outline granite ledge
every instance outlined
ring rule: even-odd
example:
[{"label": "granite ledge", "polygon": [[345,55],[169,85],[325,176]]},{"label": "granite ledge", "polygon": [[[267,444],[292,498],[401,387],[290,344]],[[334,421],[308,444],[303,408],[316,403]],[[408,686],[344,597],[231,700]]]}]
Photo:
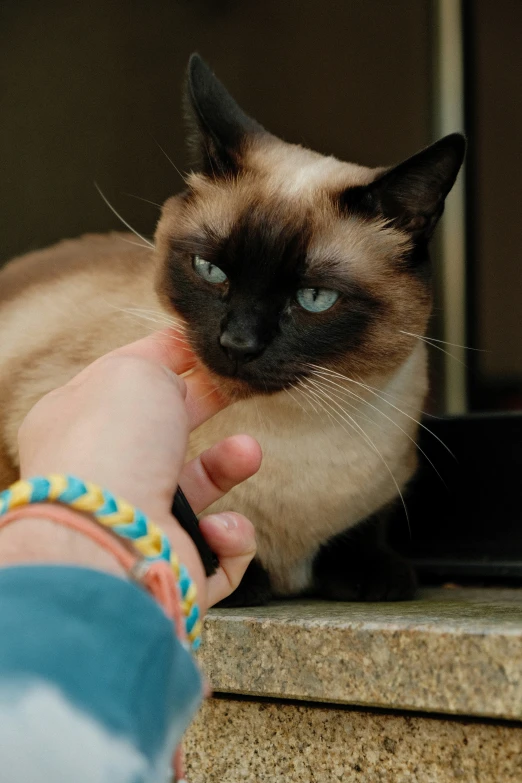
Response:
[{"label": "granite ledge", "polygon": [[497,724],[485,722],[366,712],[337,707],[261,703],[228,698],[207,700],[185,738],[190,783],[366,783],[516,783],[522,781],[522,727],[518,724]]},{"label": "granite ledge", "polygon": [[440,588],[422,591],[418,600],[409,602],[364,604],[311,601],[278,602],[265,607],[214,610],[206,618],[200,661],[216,692],[363,706],[518,720],[522,720],[522,590],[491,589]]}]

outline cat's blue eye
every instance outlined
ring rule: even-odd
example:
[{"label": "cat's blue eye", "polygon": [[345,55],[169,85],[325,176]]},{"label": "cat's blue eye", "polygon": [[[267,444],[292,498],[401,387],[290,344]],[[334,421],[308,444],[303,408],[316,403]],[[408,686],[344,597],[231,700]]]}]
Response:
[{"label": "cat's blue eye", "polygon": [[224,283],[227,279],[226,274],[217,266],[197,255],[193,256],[193,267],[196,273],[202,278],[208,282],[215,284]]},{"label": "cat's blue eye", "polygon": [[298,290],[296,297],[299,304],[306,310],[312,312],[322,312],[330,309],[337,300],[339,296],[339,292],[331,289],[315,288],[304,288]]}]

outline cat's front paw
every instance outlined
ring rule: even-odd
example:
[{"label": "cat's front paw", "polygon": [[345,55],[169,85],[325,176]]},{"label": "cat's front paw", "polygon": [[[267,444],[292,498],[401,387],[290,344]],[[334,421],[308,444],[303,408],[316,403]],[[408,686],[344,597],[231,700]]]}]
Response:
[{"label": "cat's front paw", "polygon": [[324,599],[343,601],[393,601],[410,600],[414,597],[417,583],[414,570],[406,560],[385,546],[363,549],[356,548],[351,553],[347,547],[345,551],[320,553],[316,561],[314,570],[315,582],[315,595]]}]

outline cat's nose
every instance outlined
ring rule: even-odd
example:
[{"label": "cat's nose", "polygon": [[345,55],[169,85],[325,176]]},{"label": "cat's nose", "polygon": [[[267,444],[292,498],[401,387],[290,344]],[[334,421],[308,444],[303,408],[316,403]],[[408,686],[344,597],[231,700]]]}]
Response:
[{"label": "cat's nose", "polygon": [[224,351],[230,359],[244,363],[253,360],[263,352],[265,345],[256,335],[238,335],[229,330],[225,330],[221,335],[219,342]]}]

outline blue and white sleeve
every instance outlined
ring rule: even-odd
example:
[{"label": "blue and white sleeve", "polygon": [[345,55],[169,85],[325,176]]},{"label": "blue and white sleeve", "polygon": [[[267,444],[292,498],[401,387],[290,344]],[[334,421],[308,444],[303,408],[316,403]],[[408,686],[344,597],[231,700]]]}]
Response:
[{"label": "blue and white sleeve", "polygon": [[202,681],[191,655],[177,640],[171,623],[154,600],[140,588],[120,578],[90,569],[53,565],[0,568],[0,764],[10,783],[25,783],[35,780],[69,783],[155,783],[169,780],[171,756],[202,700]]}]

